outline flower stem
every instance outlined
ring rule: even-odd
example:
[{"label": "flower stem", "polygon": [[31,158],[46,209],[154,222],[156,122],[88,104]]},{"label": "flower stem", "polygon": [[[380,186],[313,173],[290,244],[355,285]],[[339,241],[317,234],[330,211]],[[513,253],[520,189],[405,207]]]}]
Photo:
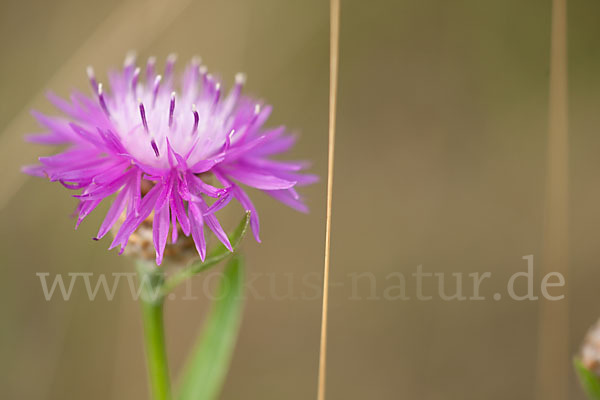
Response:
[{"label": "flower stem", "polygon": [[138,268],[142,292],[141,293],[142,315],[144,331],[147,365],[150,381],[150,385],[154,400],[171,400],[171,393],[168,365],[166,352],[163,313],[164,297],[159,294],[164,283],[164,277],[163,270],[151,265],[145,265],[140,262]]}]

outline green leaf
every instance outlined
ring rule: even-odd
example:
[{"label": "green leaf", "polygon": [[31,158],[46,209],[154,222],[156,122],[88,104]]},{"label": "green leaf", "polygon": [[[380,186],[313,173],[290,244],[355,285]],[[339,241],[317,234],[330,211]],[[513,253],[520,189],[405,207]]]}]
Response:
[{"label": "green leaf", "polygon": [[[240,244],[248,229],[250,221],[251,213],[250,211],[247,211],[242,219],[236,228],[228,237],[232,246],[234,252]],[[220,261],[231,253],[220,241],[217,246],[209,252],[207,257],[204,263],[200,262],[194,263],[201,265],[218,258],[216,262]]]},{"label": "green leaf", "polygon": [[[168,278],[163,287],[162,295],[164,296],[171,292],[179,284],[193,276],[214,266],[232,254],[220,241],[217,246],[209,252],[204,262],[198,261],[185,268],[181,269]],[[250,212],[248,211],[242,219],[237,227],[228,237],[235,253],[248,229],[250,220]]]},{"label": "green leaf", "polygon": [[580,360],[576,358],[574,361],[574,365],[580,380],[581,384],[588,396],[592,400],[600,400],[600,379],[596,375],[586,368]]},{"label": "green leaf", "polygon": [[225,268],[213,306],[205,322],[203,330],[185,369],[181,383],[179,400],[212,400],[217,398],[225,378],[234,348],[242,314],[243,302],[243,267],[241,257],[237,254],[229,262]]}]

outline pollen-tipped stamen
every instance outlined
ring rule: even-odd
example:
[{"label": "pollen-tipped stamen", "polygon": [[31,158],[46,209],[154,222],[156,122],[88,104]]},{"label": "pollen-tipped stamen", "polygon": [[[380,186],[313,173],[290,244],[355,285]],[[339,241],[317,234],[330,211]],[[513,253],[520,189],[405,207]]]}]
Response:
[{"label": "pollen-tipped stamen", "polygon": [[140,100],[139,105],[139,109],[142,122],[144,128],[146,133],[149,134],[149,129],[146,116],[145,108],[142,102]]},{"label": "pollen-tipped stamen", "polygon": [[135,52],[133,51],[129,51],[131,52],[128,52],[124,61],[124,69],[123,71],[125,76],[129,77],[131,73],[132,73],[134,69],[137,56]]},{"label": "pollen-tipped stamen", "polygon": [[171,96],[169,111],[169,115],[168,126],[171,128],[173,124],[174,114],[175,105],[176,93],[172,91]]},{"label": "pollen-tipped stamen", "polygon": [[214,84],[212,75],[208,73],[207,73],[203,75],[203,94],[206,96],[210,96],[212,93],[212,89]]},{"label": "pollen-tipped stamen", "polygon": [[93,90],[96,91],[98,87],[98,83],[96,79],[94,71],[92,66],[88,66],[86,70],[89,81]]},{"label": "pollen-tipped stamen", "polygon": [[221,85],[220,83],[216,83],[214,87],[215,92],[213,100],[213,110],[217,105],[220,99],[221,95]]},{"label": "pollen-tipped stamen", "polygon": [[229,132],[227,139],[231,142],[232,139],[233,141],[233,136],[235,135],[236,131],[235,129],[231,129],[230,134]]},{"label": "pollen-tipped stamen", "polygon": [[154,79],[156,62],[156,57],[152,56],[148,58],[146,66],[146,77],[147,81],[152,81],[150,80]]},{"label": "pollen-tipped stamen", "polygon": [[238,100],[237,99],[241,93],[242,89],[246,82],[246,75],[243,73],[237,73],[235,76],[235,84],[233,90],[233,95],[236,100]]},{"label": "pollen-tipped stamen", "polygon": [[[146,133],[146,134],[150,135],[150,133],[146,115],[145,108],[142,102],[140,100],[139,102],[139,109],[142,122],[142,124]],[[157,158],[160,156],[160,153],[156,142],[154,138],[151,138],[151,146]]]},{"label": "pollen-tipped stamen", "polygon": [[203,81],[204,83],[207,75],[208,70],[207,66],[203,65],[201,65],[198,67],[198,71],[200,75],[203,79]]},{"label": "pollen-tipped stamen", "polygon": [[186,85],[186,89],[188,87],[195,87],[197,83],[200,76],[199,70],[201,65],[201,58],[197,56],[194,56],[191,61],[190,65],[186,71],[184,79],[184,85]]},{"label": "pollen-tipped stamen", "polygon": [[134,96],[136,95],[138,82],[139,81],[140,71],[141,71],[139,67],[137,67],[134,72],[131,84],[131,89]]},{"label": "pollen-tipped stamen", "polygon": [[197,132],[199,121],[199,114],[196,108],[196,104],[192,104],[192,110],[194,117],[194,123],[192,131],[192,135],[193,135]]},{"label": "pollen-tipped stamen", "polygon": [[158,147],[155,140],[153,139],[151,139],[151,145],[157,158],[161,156],[160,155]]},{"label": "pollen-tipped stamen", "polygon": [[177,59],[177,56],[174,52],[167,57],[167,61],[165,66],[165,70],[164,74],[166,80],[170,78],[172,73]]},{"label": "pollen-tipped stamen", "polygon": [[156,102],[157,97],[160,89],[160,85],[162,78],[162,76],[161,75],[157,75],[154,81],[153,88],[152,106],[154,107]]},{"label": "pollen-tipped stamen", "polygon": [[248,124],[245,129],[244,135],[255,125],[262,110],[262,108],[260,104],[256,103],[254,107],[254,114],[252,118]]},{"label": "pollen-tipped stamen", "polygon": [[98,99],[101,107],[107,116],[111,116],[107,106],[104,95],[102,83],[98,83],[97,90]]}]

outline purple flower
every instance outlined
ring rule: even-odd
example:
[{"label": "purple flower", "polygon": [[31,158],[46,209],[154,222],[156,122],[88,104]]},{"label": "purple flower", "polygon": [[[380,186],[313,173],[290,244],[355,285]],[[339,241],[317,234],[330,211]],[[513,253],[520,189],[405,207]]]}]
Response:
[{"label": "purple flower", "polygon": [[259,189],[292,208],[304,212],[308,210],[294,188],[316,182],[317,176],[300,173],[307,163],[274,160],[270,157],[287,151],[294,145],[295,137],[287,135],[284,127],[265,129],[264,125],[272,108],[243,95],[244,75],[237,74],[233,88],[226,94],[218,79],[213,76],[195,59],[186,67],[181,79],[176,80],[174,74],[175,56],[168,56],[163,76],[156,74],[154,57],[148,60],[144,73],[136,66],[134,57],[127,57],[123,70],[109,72],[110,92],[97,82],[92,69],[87,71],[95,95],[91,98],[78,91],[74,91],[69,102],[49,93],[49,99],[67,118],[46,116],[34,110],[33,114],[48,133],[27,136],[30,141],[50,145],[67,145],[66,149],[57,155],[39,158],[40,165],[25,167],[25,172],[59,182],[69,189],[80,190],[77,225],[105,198],[116,195],[95,239],[104,237],[117,221],[122,222],[109,248],[119,246],[122,254],[132,233],[153,213],[152,228],[157,264],[161,264],[168,237],[175,243],[179,233],[192,237],[200,257],[204,260],[206,253],[204,230],[205,224],[227,248],[232,249],[228,239],[214,213],[224,207],[234,198],[251,214],[251,229],[259,242],[259,220],[255,207],[241,184]]}]

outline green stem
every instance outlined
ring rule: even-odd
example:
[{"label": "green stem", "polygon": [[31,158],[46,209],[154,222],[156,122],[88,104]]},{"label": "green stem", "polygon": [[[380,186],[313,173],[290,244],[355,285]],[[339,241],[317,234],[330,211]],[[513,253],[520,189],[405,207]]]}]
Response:
[{"label": "green stem", "polygon": [[[165,278],[164,268],[158,268],[153,262],[138,260],[137,264],[140,283],[140,296],[142,308],[146,354],[151,389],[154,400],[172,400],[165,342],[163,315],[163,306],[165,297],[180,284],[195,275],[217,264],[232,254],[223,244],[219,245],[209,253],[204,262],[196,262],[185,268],[177,270],[169,279]],[[248,228],[251,214],[247,212],[235,231],[228,237],[234,251],[236,250]],[[231,350],[222,351],[224,355],[217,360],[223,365],[227,366]],[[235,259],[235,263],[228,270],[238,273],[241,268],[239,259]],[[231,336],[232,329],[228,328],[219,333],[218,337],[228,338],[227,333]],[[219,387],[219,381],[215,380],[204,390],[212,390]],[[223,346],[227,349],[233,348],[232,340],[223,340]],[[231,317],[235,328],[238,308],[233,307],[231,312],[236,318]],[[211,363],[211,371],[218,371],[219,364]],[[216,374],[221,379],[221,375]]]},{"label": "green stem", "polygon": [[142,304],[147,361],[153,395],[155,400],[167,400],[171,398],[170,391],[169,377],[165,347],[165,340],[163,322],[163,303],[155,304],[143,301]]},{"label": "green stem", "polygon": [[163,311],[164,297],[159,294],[164,283],[164,275],[161,269],[151,265],[146,265],[139,263],[138,268],[142,290],[141,295],[142,313],[147,364],[150,381],[150,385],[154,400],[171,400],[171,394],[169,374],[166,350],[163,317]]}]

